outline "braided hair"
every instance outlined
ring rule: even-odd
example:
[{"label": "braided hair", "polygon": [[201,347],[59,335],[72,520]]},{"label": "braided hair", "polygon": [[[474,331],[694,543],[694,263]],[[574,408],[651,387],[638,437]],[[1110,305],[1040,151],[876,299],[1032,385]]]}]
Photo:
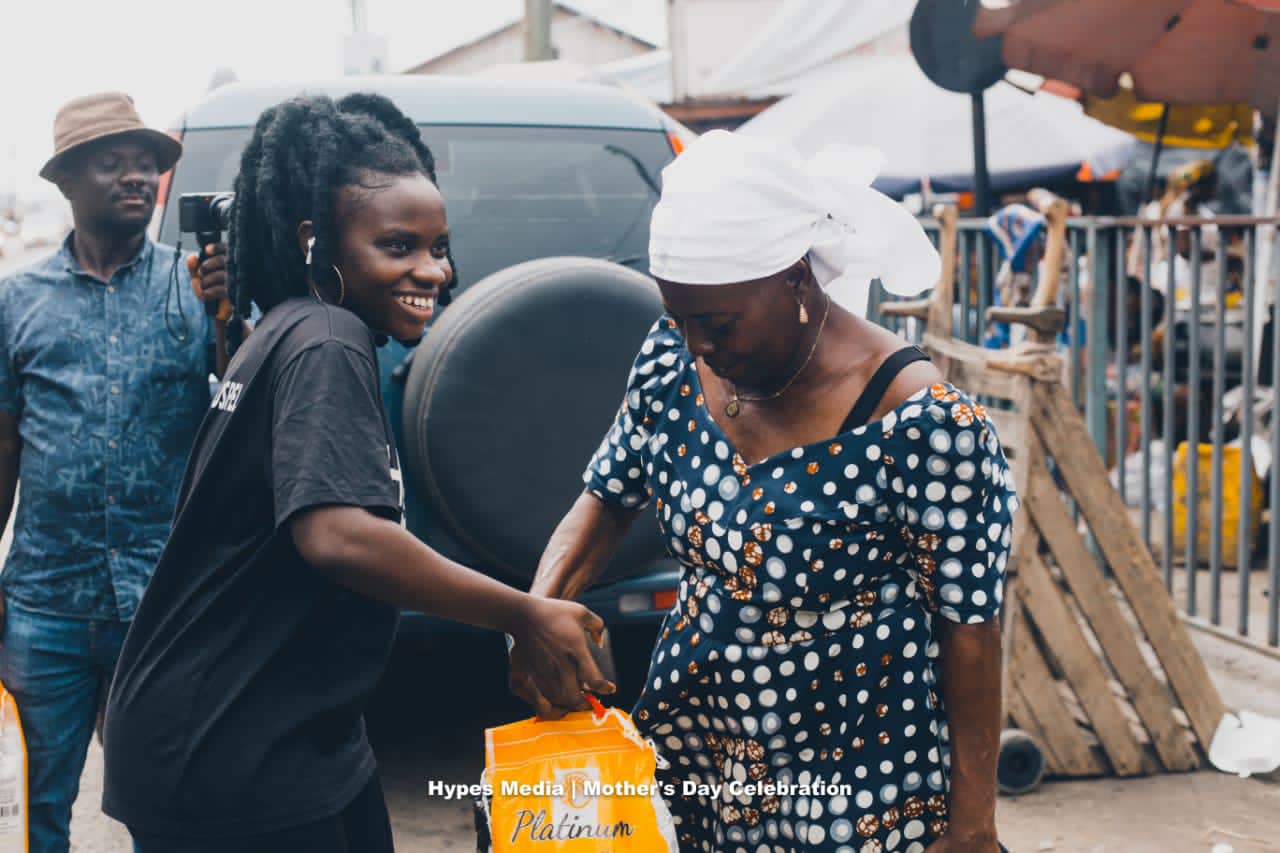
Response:
[{"label": "braided hair", "polygon": [[[248,317],[254,304],[264,313],[285,300],[309,294],[308,270],[297,244],[297,225],[306,219],[314,222],[311,275],[317,284],[336,284],[333,262],[338,233],[333,218],[333,192],[340,187],[380,188],[369,180],[377,175],[408,175],[421,173],[436,184],[434,158],[415,124],[384,96],[356,92],[336,102],[326,96],[299,96],[264,110],[241,157],[229,232],[228,292],[238,318]],[[438,305],[447,305],[457,279],[456,271],[437,297]],[[228,327],[230,349],[239,344],[242,324],[235,318]],[[456,270],[451,254],[447,257],[452,269]]]}]

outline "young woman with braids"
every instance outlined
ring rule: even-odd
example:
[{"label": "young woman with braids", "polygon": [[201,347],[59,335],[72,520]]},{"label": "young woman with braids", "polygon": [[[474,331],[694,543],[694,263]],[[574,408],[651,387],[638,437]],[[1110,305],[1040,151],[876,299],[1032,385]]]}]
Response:
[{"label": "young woman with braids", "polygon": [[612,690],[589,659],[588,636],[603,629],[600,619],[579,605],[527,595],[445,559],[401,527],[401,480],[392,434],[379,394],[375,347],[379,335],[415,342],[454,278],[444,202],[435,184],[432,157],[412,122],[381,96],[351,95],[336,103],[325,97],[294,98],[264,112],[243,155],[229,241],[228,288],[240,317],[256,304],[263,315],[252,334],[240,342],[192,451],[172,532],[120,658],[107,710],[105,811],[128,825],[140,853],[204,851],[391,851],[391,832],[361,711],[383,670],[402,606],[512,634],[542,664],[535,678],[552,701],[573,705],[583,689]]}]

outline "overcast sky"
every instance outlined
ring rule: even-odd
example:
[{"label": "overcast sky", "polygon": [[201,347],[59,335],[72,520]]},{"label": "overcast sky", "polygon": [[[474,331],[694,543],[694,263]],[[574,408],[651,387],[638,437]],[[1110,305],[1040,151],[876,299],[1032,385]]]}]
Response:
[{"label": "overcast sky", "polygon": [[[165,129],[184,107],[202,96],[217,69],[232,68],[241,80],[259,82],[303,80],[341,75],[343,68],[343,38],[351,29],[350,0],[11,0],[0,0],[0,115],[0,192],[15,189],[24,196],[47,191],[36,173],[52,151],[52,121],[58,106],[74,96],[116,88],[132,94],[145,121]],[[390,69],[398,71],[520,17],[525,0],[367,0],[369,32],[388,37]],[[661,16],[666,0],[576,0],[575,6],[615,21],[642,16],[652,34],[654,16]]]}]

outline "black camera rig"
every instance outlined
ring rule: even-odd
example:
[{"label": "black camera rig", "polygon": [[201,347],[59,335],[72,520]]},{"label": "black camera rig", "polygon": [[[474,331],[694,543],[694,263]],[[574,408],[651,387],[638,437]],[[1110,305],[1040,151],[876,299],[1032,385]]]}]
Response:
[{"label": "black camera rig", "polygon": [[[223,233],[229,229],[234,194],[229,192],[214,193],[184,193],[179,198],[179,232],[195,235],[199,248],[199,261],[203,262],[207,256],[205,247],[211,243],[221,242]],[[217,313],[218,305],[214,302],[206,302],[206,310],[211,316]]]}]

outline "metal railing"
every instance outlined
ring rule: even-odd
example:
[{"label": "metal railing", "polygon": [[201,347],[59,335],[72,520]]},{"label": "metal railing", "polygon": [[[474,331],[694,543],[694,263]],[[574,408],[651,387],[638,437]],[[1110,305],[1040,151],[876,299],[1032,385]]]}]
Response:
[{"label": "metal railing", "polygon": [[[1255,261],[1259,235],[1280,223],[1280,218],[1226,217],[1159,220],[1112,217],[1070,218],[1065,229],[1067,267],[1060,298],[1067,315],[1059,346],[1066,363],[1066,383],[1146,543],[1158,560],[1166,585],[1190,621],[1269,651],[1280,646],[1280,478],[1271,472],[1280,457],[1280,433],[1273,416],[1273,386],[1280,378],[1280,334],[1268,334],[1269,346],[1254,359],[1263,328],[1280,329],[1280,299],[1271,299]],[[983,219],[958,222],[954,336],[981,345],[1002,259]],[[917,342],[922,330],[918,320],[880,316],[877,291],[869,315]],[[940,223],[925,220],[936,242]],[[1180,245],[1189,257],[1172,258]],[[1266,470],[1256,476],[1255,460]]]}]

